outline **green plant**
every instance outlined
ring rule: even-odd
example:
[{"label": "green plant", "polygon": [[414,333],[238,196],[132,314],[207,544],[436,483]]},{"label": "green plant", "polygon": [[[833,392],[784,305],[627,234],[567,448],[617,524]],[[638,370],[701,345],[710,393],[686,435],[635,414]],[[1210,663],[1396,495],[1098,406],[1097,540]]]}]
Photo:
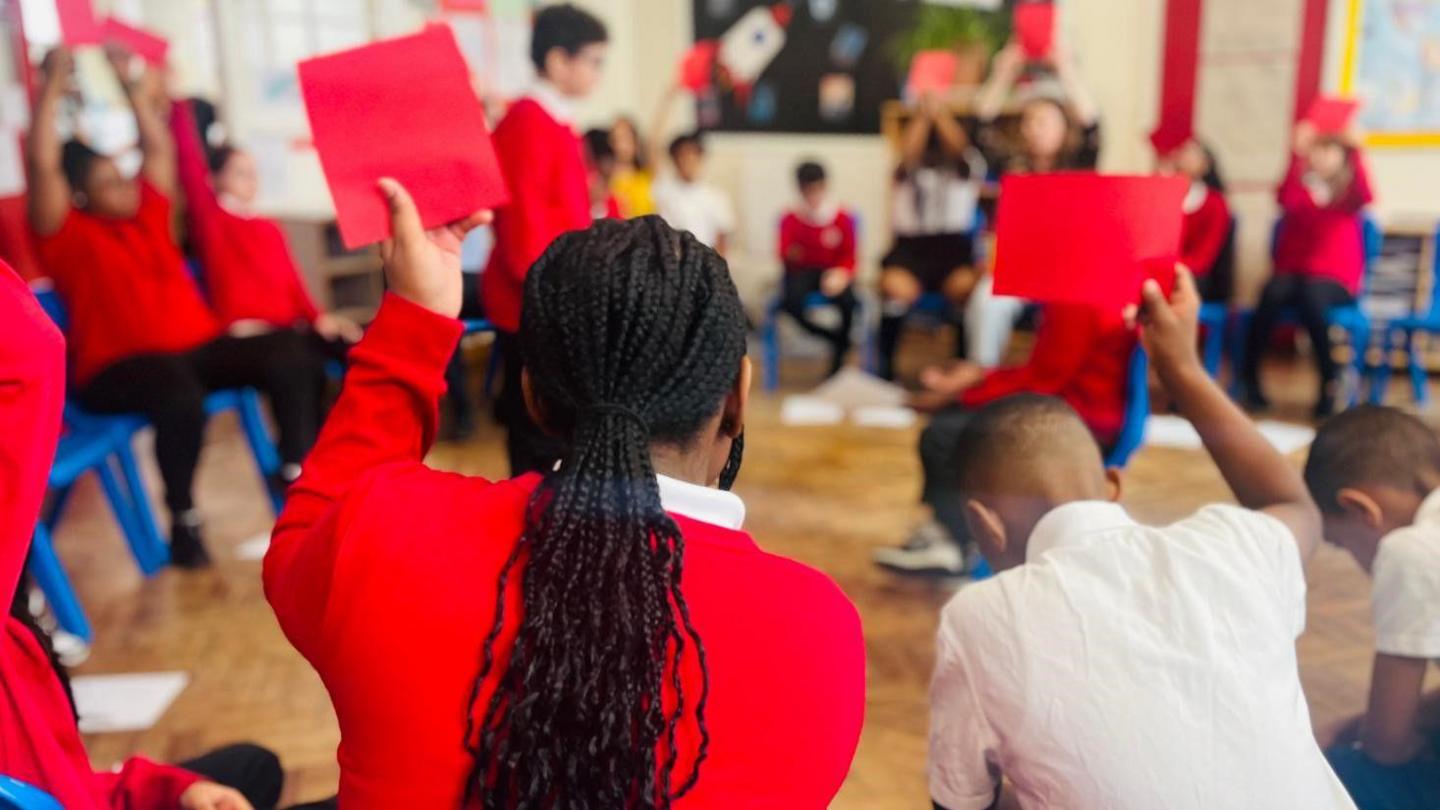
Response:
[{"label": "green plant", "polygon": [[896,36],[892,43],[892,51],[898,70],[903,74],[916,54],[928,50],[947,50],[969,45],[984,44],[992,51],[1000,49],[1009,37],[1010,17],[1003,11],[985,11],[973,8],[922,4],[915,16],[915,23],[910,30]]}]

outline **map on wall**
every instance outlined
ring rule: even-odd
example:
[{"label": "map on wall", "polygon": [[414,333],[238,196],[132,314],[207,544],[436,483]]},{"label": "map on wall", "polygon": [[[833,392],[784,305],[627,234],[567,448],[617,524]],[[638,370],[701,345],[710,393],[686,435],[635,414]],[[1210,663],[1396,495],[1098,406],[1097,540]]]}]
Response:
[{"label": "map on wall", "polygon": [[1369,134],[1369,143],[1380,146],[1440,145],[1440,3],[1433,0],[1349,0],[1348,29],[1341,90],[1364,100],[1359,122]]}]

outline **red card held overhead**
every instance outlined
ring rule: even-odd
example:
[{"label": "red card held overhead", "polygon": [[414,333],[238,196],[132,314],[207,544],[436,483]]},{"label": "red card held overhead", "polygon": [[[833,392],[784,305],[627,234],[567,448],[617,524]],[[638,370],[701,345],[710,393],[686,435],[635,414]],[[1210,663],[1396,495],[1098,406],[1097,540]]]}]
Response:
[{"label": "red card held overhead", "polygon": [[1193,134],[1188,127],[1178,124],[1163,123],[1150,134],[1149,139],[1157,157],[1166,157],[1174,153],[1187,143],[1193,139]]},{"label": "red card held overhead", "polygon": [[1178,176],[1104,176],[1088,172],[1007,176],[1002,182],[997,215],[994,279],[994,292],[1040,302],[1088,304],[1115,310],[1138,301],[1144,279],[1159,278],[1163,286],[1180,251],[1183,203],[1190,182]]},{"label": "red card held overhead", "polygon": [[100,44],[101,40],[101,27],[95,16],[91,0],[56,0],[57,15],[63,43],[71,47]]},{"label": "red card held overhead", "polygon": [[954,84],[958,70],[958,59],[954,52],[947,50],[928,50],[918,52],[911,61],[906,87],[906,95],[913,100],[918,100],[928,93],[943,95],[951,90]]},{"label": "red card held overhead", "polygon": [[299,75],[315,145],[334,200],[341,235],[346,247],[353,248],[383,240],[390,235],[388,208],[376,184],[383,177],[393,177],[406,187],[415,200],[425,227],[432,229],[479,211],[504,205],[510,200],[486,124],[483,108],[471,87],[466,64],[448,26],[439,25],[414,34],[300,62]]},{"label": "red card held overhead", "polygon": [[101,27],[101,34],[105,43],[118,45],[143,59],[152,66],[165,66],[170,44],[166,39],[144,29],[132,26],[113,18],[106,18]]},{"label": "red card held overhead", "polygon": [[1050,2],[1026,2],[1022,1],[1015,6],[1013,14],[1013,26],[1014,36],[1027,57],[1032,60],[1041,60],[1050,56],[1054,40],[1055,6]]},{"label": "red card held overhead", "polygon": [[1360,106],[1357,100],[1334,97],[1320,96],[1312,103],[1305,117],[1320,135],[1339,135],[1348,130]]},{"label": "red card held overhead", "polygon": [[678,71],[678,81],[680,85],[693,93],[701,93],[712,84],[718,49],[718,42],[711,40],[696,42],[682,57]]}]

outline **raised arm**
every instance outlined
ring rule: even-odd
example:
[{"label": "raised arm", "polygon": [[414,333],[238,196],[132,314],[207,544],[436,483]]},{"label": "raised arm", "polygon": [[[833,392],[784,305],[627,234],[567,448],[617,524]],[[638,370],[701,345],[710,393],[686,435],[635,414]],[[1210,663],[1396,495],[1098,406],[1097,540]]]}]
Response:
[{"label": "raised arm", "polygon": [[63,170],[62,145],[58,131],[57,120],[62,99],[73,89],[73,57],[67,49],[59,46],[47,55],[42,66],[42,84],[36,102],[28,139],[27,152],[29,180],[28,211],[32,229],[41,237],[52,235],[59,231],[71,209],[73,192]]},{"label": "raised arm", "polygon": [[1299,472],[1279,453],[1205,371],[1197,353],[1199,297],[1188,269],[1177,270],[1175,291],[1168,303],[1156,282],[1146,281],[1141,308],[1141,339],[1159,378],[1180,412],[1192,423],[1241,506],[1266,513],[1286,524],[1299,547],[1302,561],[1310,559],[1321,537],[1320,514],[1309,495]]},{"label": "raised arm", "polygon": [[900,145],[901,163],[907,171],[916,169],[921,162],[932,130],[932,122],[925,107],[918,107],[903,129]]},{"label": "raised arm", "polygon": [[107,55],[130,104],[136,120],[142,157],[141,176],[164,196],[173,199],[177,190],[177,164],[175,144],[167,124],[169,99],[163,90],[162,78],[156,70],[147,66],[136,75],[136,57],[127,51],[112,47],[107,50]]},{"label": "raised arm", "polygon": [[1098,107],[1081,78],[1075,66],[1073,56],[1061,42],[1056,42],[1054,51],[1053,65],[1071,111],[1078,124],[1083,127],[1088,127],[1094,124],[1098,118]]},{"label": "raised arm", "polygon": [[204,218],[220,207],[210,181],[208,164],[205,150],[195,118],[193,101],[183,100],[172,103],[169,125],[176,156],[177,179],[185,200],[185,207],[192,224],[191,230],[195,230],[196,221]]},{"label": "raised arm", "polygon": [[1018,43],[1012,41],[999,51],[992,60],[990,75],[976,97],[975,110],[977,118],[982,122],[992,121],[999,116],[1014,85],[1023,71],[1025,63],[1024,51]]},{"label": "raised arm", "polygon": [[933,96],[927,95],[923,105],[932,123],[941,146],[950,158],[958,160],[963,158],[969,143],[967,135],[946,104]]}]

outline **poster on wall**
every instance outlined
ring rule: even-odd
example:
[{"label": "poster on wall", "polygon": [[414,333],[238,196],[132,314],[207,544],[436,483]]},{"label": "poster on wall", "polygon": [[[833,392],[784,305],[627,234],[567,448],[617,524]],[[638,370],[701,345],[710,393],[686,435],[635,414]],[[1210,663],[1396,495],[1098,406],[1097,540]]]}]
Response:
[{"label": "poster on wall", "polygon": [[1440,146],[1440,3],[1433,0],[1347,0],[1346,38],[1341,80],[1341,91],[1363,100],[1359,123],[1367,133],[1367,142],[1373,146]]}]

